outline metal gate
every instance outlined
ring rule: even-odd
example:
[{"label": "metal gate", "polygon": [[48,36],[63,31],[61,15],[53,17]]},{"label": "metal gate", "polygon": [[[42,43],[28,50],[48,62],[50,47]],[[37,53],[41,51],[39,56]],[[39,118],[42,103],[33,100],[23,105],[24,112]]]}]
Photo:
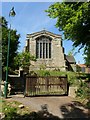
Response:
[{"label": "metal gate", "polygon": [[25,92],[25,96],[29,96],[44,95],[62,95],[67,94],[67,76],[57,76],[53,77],[55,76],[42,77],[28,76],[26,78],[26,85]]}]

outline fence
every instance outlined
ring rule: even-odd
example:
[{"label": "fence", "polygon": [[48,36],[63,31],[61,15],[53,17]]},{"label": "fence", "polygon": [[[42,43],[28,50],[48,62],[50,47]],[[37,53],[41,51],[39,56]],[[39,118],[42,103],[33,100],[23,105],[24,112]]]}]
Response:
[{"label": "fence", "polygon": [[44,95],[62,95],[67,94],[67,76],[52,76],[42,77],[38,76],[40,77],[32,76],[26,76],[26,85],[25,92],[25,96],[29,96]]}]

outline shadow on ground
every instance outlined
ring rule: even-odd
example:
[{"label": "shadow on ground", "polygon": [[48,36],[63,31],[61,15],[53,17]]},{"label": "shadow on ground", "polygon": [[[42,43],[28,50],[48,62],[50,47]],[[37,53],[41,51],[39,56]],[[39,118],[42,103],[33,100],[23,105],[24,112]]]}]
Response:
[{"label": "shadow on ground", "polygon": [[90,110],[88,109],[84,109],[84,107],[80,102],[76,101],[72,101],[72,103],[62,105],[60,108],[61,113],[64,119],[65,118],[77,118],[82,119],[82,118],[86,119],[90,119],[90,115],[89,112]]},{"label": "shadow on ground", "polygon": [[[6,116],[4,120],[21,120],[19,119],[24,120],[60,120],[60,118],[56,116],[55,116],[48,112],[47,104],[45,104],[41,106],[41,110],[37,112],[32,112],[29,114],[22,115],[18,114],[15,112],[10,113],[9,116],[11,117]],[[11,115],[10,116],[10,114],[11,114]]]},{"label": "shadow on ground", "polygon": [[14,112],[10,113],[12,115],[8,115],[11,117],[6,116],[5,119],[6,120],[20,120],[18,119],[25,120],[56,120],[67,119],[65,120],[72,118],[76,118],[83,119],[81,118],[88,119],[89,120],[90,118],[89,113],[88,115],[88,111],[86,114],[84,110],[83,112],[82,106],[83,107],[81,103],[74,101],[71,102],[73,103],[63,105],[60,107],[60,111],[61,111],[63,118],[58,118],[60,117],[55,116],[52,114],[48,112],[48,105],[47,104],[41,105],[41,110],[37,112],[32,112],[29,114],[21,115]]}]

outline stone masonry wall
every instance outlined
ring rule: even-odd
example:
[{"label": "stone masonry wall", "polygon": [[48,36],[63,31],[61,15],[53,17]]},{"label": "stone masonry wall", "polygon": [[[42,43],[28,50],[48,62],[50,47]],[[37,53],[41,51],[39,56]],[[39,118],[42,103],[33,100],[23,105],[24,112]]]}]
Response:
[{"label": "stone masonry wall", "polygon": [[[65,64],[64,53],[63,48],[61,44],[61,38],[60,37],[48,36],[52,38],[52,42],[51,45],[52,43],[51,52],[51,58],[49,59],[37,59],[37,61],[35,62],[31,61],[32,66],[31,64],[30,69],[30,71],[35,70],[37,70],[41,68],[41,67],[45,67],[47,69],[51,69],[49,70],[54,69],[58,69],[62,71],[65,71]],[[34,55],[35,57],[36,55],[36,36],[34,37],[30,37],[29,40],[29,48],[30,54]],[[47,34],[46,35],[47,37]]]}]

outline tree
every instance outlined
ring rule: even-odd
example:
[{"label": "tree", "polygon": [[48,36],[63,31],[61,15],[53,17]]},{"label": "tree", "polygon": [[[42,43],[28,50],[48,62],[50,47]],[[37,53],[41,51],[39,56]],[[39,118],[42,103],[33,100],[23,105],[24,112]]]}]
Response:
[{"label": "tree", "polygon": [[23,72],[27,72],[28,74],[29,70],[29,67],[31,64],[30,60],[31,61],[36,61],[36,58],[28,52],[21,52],[23,53],[18,53],[18,55],[14,58],[16,67],[19,68],[20,67],[25,71]]},{"label": "tree", "polygon": [[85,63],[89,68],[90,66],[90,45],[89,45],[85,47],[85,52],[84,50],[85,58],[84,56],[85,62]]},{"label": "tree", "polygon": [[[80,46],[80,49],[79,50],[83,47],[85,46],[85,50],[86,48],[88,52],[89,54],[90,53],[90,49],[89,48],[88,50],[86,46],[90,47],[89,44],[90,46],[90,2],[64,2],[60,3],[58,2],[53,4],[45,11],[47,12],[49,17],[54,19],[57,18],[57,20],[56,27],[60,30],[64,31],[64,33],[65,39],[72,40],[75,47]],[[88,58],[88,54],[87,55],[87,60]],[[89,61],[90,63],[90,58]],[[86,58],[85,59],[86,61]]]},{"label": "tree", "polygon": [[5,18],[4,17],[0,17],[0,23],[1,21],[0,25],[1,23],[2,33],[2,69],[4,73],[6,69],[7,54],[8,42],[8,34],[10,30],[10,45],[9,60],[9,72],[15,69],[14,61],[14,57],[16,56],[18,52],[17,52],[19,45],[20,41],[19,43],[20,34],[17,34],[17,31],[12,29],[9,29],[7,25],[8,25],[8,24]]}]

